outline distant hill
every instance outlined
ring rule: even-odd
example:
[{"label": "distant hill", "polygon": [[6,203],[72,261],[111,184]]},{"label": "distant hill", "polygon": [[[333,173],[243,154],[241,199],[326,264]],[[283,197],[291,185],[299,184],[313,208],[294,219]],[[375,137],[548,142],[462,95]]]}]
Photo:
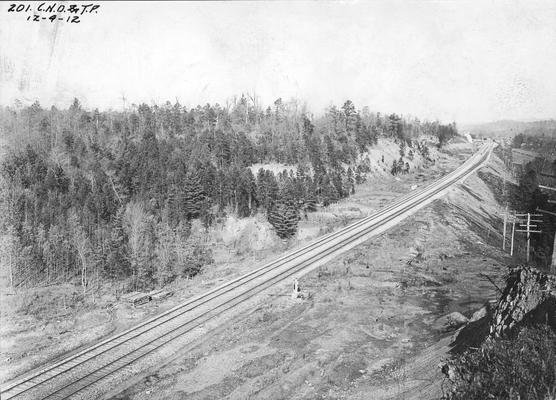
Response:
[{"label": "distant hill", "polygon": [[535,121],[527,121],[529,122],[519,121],[505,120],[476,124],[459,124],[459,131],[462,133],[468,132],[474,136],[493,137],[511,137],[521,133],[526,135],[537,136],[547,136],[556,138],[556,120],[552,119],[551,120]]}]

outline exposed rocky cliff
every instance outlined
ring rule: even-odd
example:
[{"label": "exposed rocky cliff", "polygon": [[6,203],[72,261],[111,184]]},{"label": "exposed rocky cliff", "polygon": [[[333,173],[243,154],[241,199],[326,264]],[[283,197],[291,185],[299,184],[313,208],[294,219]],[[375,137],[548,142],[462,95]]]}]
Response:
[{"label": "exposed rocky cliff", "polygon": [[[498,302],[492,310],[485,307],[483,313],[477,313],[477,318],[472,318],[468,324],[461,329],[452,345],[451,352],[456,358],[441,364],[442,371],[451,383],[451,388],[446,391],[444,399],[456,399],[461,398],[457,393],[464,393],[468,385],[476,385],[481,381],[487,382],[489,378],[480,372],[490,370],[490,363],[512,363],[502,357],[508,350],[497,353],[497,348],[506,346],[499,343],[499,337],[504,342],[520,340],[520,335],[509,334],[522,327],[532,324],[546,324],[556,331],[556,276],[546,274],[534,268],[520,266],[511,270],[506,281],[506,285]],[[479,349],[484,354],[500,356],[497,360],[485,361],[485,357],[473,356],[474,349]],[[472,350],[468,355],[465,350]]]},{"label": "exposed rocky cliff", "polygon": [[495,309],[490,325],[490,337],[497,337],[502,336],[516,326],[522,323],[533,322],[546,323],[556,330],[556,276],[548,275],[535,269],[527,267],[517,267],[510,272],[502,295]]}]

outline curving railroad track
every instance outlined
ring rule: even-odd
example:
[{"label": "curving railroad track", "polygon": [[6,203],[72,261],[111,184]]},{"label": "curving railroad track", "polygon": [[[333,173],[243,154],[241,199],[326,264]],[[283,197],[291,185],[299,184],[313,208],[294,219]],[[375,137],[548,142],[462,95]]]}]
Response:
[{"label": "curving railroad track", "polygon": [[41,368],[4,384],[0,390],[0,399],[66,399],[78,394],[83,394],[109,376],[122,370],[180,337],[275,284],[309,271],[376,235],[441,196],[451,185],[463,180],[483,165],[489,158],[493,145],[488,143],[456,170],[422,189],[411,192],[375,213],[337,231],[321,237],[316,240],[250,272],[191,299],[159,315],[59,361]]}]

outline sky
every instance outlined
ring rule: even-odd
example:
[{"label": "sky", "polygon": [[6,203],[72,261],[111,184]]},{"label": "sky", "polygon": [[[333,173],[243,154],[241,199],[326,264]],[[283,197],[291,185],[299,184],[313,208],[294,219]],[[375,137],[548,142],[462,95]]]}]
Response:
[{"label": "sky", "polygon": [[[80,24],[25,20],[35,12],[8,13],[10,2],[0,2],[0,105],[12,105],[17,98],[25,104],[38,100],[43,107],[68,107],[74,97],[78,97],[86,108],[121,109],[126,97],[126,104],[178,102],[188,107],[218,102],[222,105],[233,96],[246,92],[257,95],[263,105],[270,105],[278,98],[296,98],[317,115],[333,103],[340,106],[349,98],[359,109],[367,105],[371,110],[462,123],[512,119],[556,119],[556,1],[363,1],[135,2],[101,2],[96,13],[82,15]],[[41,2],[19,2],[35,9]],[[56,4],[81,4],[71,1]]]}]

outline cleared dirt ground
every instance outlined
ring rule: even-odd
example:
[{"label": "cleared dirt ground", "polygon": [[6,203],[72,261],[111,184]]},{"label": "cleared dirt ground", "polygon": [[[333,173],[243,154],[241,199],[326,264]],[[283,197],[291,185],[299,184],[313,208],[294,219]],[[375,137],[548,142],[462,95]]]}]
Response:
[{"label": "cleared dirt ground", "polygon": [[[300,282],[303,290],[311,294],[307,300],[292,300],[287,289],[265,296],[256,310],[227,324],[194,348],[177,355],[171,363],[147,376],[113,397],[120,399],[340,399],[434,398],[441,396],[443,380],[438,365],[446,357],[455,333],[449,326],[446,316],[456,310],[469,317],[486,302],[496,299],[497,290],[487,277],[499,284],[511,260],[501,249],[499,207],[485,182],[473,175],[462,187],[452,190],[447,196],[409,218],[395,228],[375,238],[305,276]],[[368,197],[363,189],[346,203],[338,204],[335,208],[372,209],[394,196],[397,190],[382,188],[378,182],[370,182],[368,190],[381,195]],[[437,174],[443,173],[441,168],[453,168],[458,161],[458,156],[443,156],[445,161],[439,160]],[[484,173],[499,174],[503,165],[494,157],[489,167],[483,169]],[[399,187],[401,193],[411,181],[390,181],[391,188]],[[452,148],[458,154],[466,148]]]}]

